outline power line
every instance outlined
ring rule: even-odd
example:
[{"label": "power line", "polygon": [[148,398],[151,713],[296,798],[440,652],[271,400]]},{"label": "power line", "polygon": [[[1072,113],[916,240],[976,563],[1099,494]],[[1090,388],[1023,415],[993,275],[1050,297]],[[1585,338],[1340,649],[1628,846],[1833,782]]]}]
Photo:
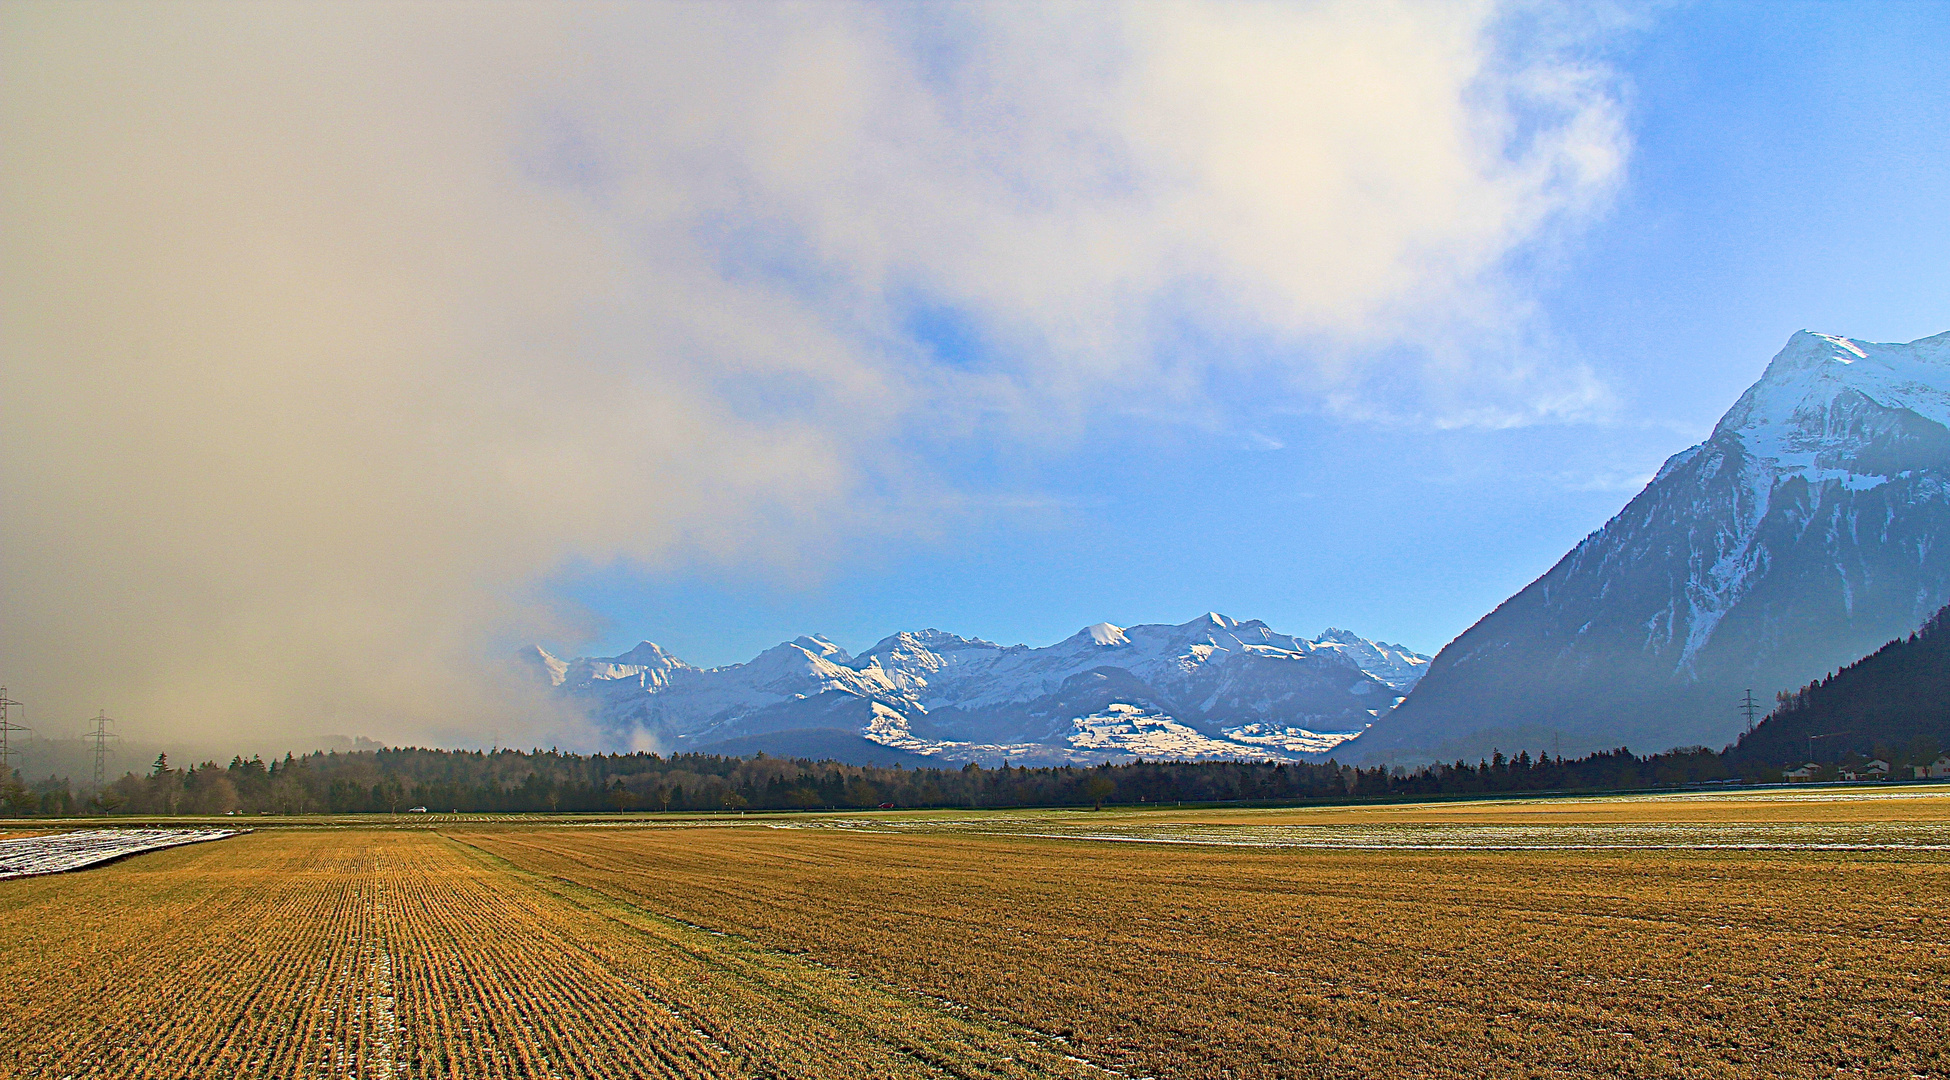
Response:
[{"label": "power line", "polygon": [[98,717],[92,721],[94,726],[93,730],[83,734],[81,738],[94,743],[93,753],[94,783],[97,791],[104,786],[106,773],[106,759],[110,742],[121,739],[119,735],[108,730],[107,725],[118,722],[111,718],[107,718],[104,710],[98,710]]},{"label": "power line", "polygon": [[28,732],[29,728],[14,723],[9,717],[8,708],[25,708],[23,703],[10,699],[4,686],[0,686],[0,775],[4,775],[11,770],[13,759],[23,753],[9,744],[11,732]]}]

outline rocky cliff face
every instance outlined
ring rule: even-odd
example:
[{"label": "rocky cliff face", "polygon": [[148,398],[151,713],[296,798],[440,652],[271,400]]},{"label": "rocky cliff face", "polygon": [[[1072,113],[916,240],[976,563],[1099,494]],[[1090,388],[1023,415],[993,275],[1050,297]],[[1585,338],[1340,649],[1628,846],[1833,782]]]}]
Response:
[{"label": "rocky cliff face", "polygon": [[1523,750],[1577,753],[1625,745],[1648,752],[1686,744],[1724,745],[1745,726],[1734,705],[1749,686],[1765,703],[1914,630],[1950,596],[1950,333],[1907,344],[1875,344],[1798,332],[1704,442],[1672,457],[1640,495],[1545,574],[1441,650],[1409,698],[1345,750],[1360,760],[1408,762]]}]

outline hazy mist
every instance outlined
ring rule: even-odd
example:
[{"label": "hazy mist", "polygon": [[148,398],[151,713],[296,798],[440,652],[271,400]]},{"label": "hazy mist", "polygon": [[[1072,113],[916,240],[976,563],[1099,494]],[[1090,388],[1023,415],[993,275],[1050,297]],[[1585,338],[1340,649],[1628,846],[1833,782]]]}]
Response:
[{"label": "hazy mist", "polygon": [[[1604,207],[1627,155],[1617,94],[1603,69],[1565,58],[1590,27],[1566,23],[1526,37],[1566,49],[1513,51],[1495,5],[952,7],[673,5],[12,5],[0,9],[0,273],[0,678],[46,736],[69,737],[103,707],[135,738],[254,748],[328,732],[427,743],[587,745],[591,736],[509,676],[502,661],[524,640],[578,637],[584,615],[551,599],[545,583],[569,561],[718,565],[787,582],[811,579],[863,532],[928,537],[966,511],[930,477],[929,456],[962,442],[1059,443],[1094,409],[1224,412],[1206,384],[1227,363],[1280,363],[1297,399],[1354,416],[1407,411],[1426,423],[1495,425],[1604,409],[1605,389],[1582,368],[1539,364],[1500,265]],[[982,349],[950,357],[915,327],[914,311],[944,311],[979,331]],[[1177,338],[1188,323],[1216,338],[1278,347],[1186,351]]]}]

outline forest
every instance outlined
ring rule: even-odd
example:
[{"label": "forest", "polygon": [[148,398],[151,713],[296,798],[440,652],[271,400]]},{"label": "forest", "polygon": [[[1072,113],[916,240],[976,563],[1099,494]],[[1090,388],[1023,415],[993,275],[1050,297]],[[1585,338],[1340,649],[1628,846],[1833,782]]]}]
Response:
[{"label": "forest", "polygon": [[582,755],[551,750],[466,751],[409,748],[296,756],[266,762],[254,757],[176,767],[161,755],[145,775],[128,774],[93,796],[78,793],[61,777],[26,786],[16,779],[0,796],[8,813],[19,814],[246,814],[399,813],[421,808],[434,813],[522,813],[910,808],[999,808],[1161,804],[1262,803],[1368,801],[1450,795],[1665,787],[1730,779],[1718,755],[1702,747],[1640,757],[1623,748],[1576,759],[1497,755],[1473,764],[1461,761],[1410,770],[1322,763],[1138,762],[1090,767],[906,768],[850,765],[764,757],[744,758],[678,754]]},{"label": "forest", "polygon": [[1788,763],[1840,764],[1875,756],[1899,766],[1928,764],[1950,745],[1950,608],[1945,608],[1910,635],[1890,642],[1874,653],[1795,692],[1781,694],[1774,712],[1725,752],[1730,762],[1750,770]]}]

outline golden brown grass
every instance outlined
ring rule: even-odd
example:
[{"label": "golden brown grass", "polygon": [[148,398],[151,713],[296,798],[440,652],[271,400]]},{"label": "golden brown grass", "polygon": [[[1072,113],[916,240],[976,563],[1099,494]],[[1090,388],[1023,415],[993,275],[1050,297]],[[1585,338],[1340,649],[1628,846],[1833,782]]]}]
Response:
[{"label": "golden brown grass", "polygon": [[[81,873],[0,882],[0,1076],[671,1077],[1009,1077],[1950,1076],[1950,858],[1942,851],[1372,851],[1119,843],[970,833],[969,815],[895,815],[882,831],[814,827],[821,819],[709,819],[710,827],[463,824],[285,829],[149,854]],[[1950,821],[1950,798],[1839,800],[1786,796],[1458,804],[1318,810],[1015,815],[1030,830],[1141,823],[1268,826],[1637,825],[1903,823],[1907,844]]]},{"label": "golden brown grass", "polygon": [[993,1077],[1084,1076],[1090,1073],[1026,1031],[976,1021],[739,941],[659,919],[588,891],[534,878],[428,833],[341,830],[272,832],[149,855],[84,873],[0,883],[0,1076],[123,1077],[273,1076],[452,1077],[928,1076],[937,1061],[954,1061],[959,1075]]},{"label": "golden brown grass", "polygon": [[1616,796],[1483,800],[1368,806],[1178,812],[1159,810],[1143,816],[1163,821],[1179,820],[1204,824],[1594,824],[1950,822],[1950,789],[1938,787],[1866,786],[1858,789],[1822,788]]},{"label": "golden brown grass", "polygon": [[911,836],[783,830],[561,830],[487,831],[462,838],[524,866],[828,965],[1065,1038],[1079,1055],[1134,1074],[1199,1077],[1372,1076],[1834,1076],[1839,1071],[1903,1077],[1950,1074],[1950,941],[1944,924],[1950,869],[1938,856],[1717,853],[1421,853],[1269,851],[940,835]]}]

